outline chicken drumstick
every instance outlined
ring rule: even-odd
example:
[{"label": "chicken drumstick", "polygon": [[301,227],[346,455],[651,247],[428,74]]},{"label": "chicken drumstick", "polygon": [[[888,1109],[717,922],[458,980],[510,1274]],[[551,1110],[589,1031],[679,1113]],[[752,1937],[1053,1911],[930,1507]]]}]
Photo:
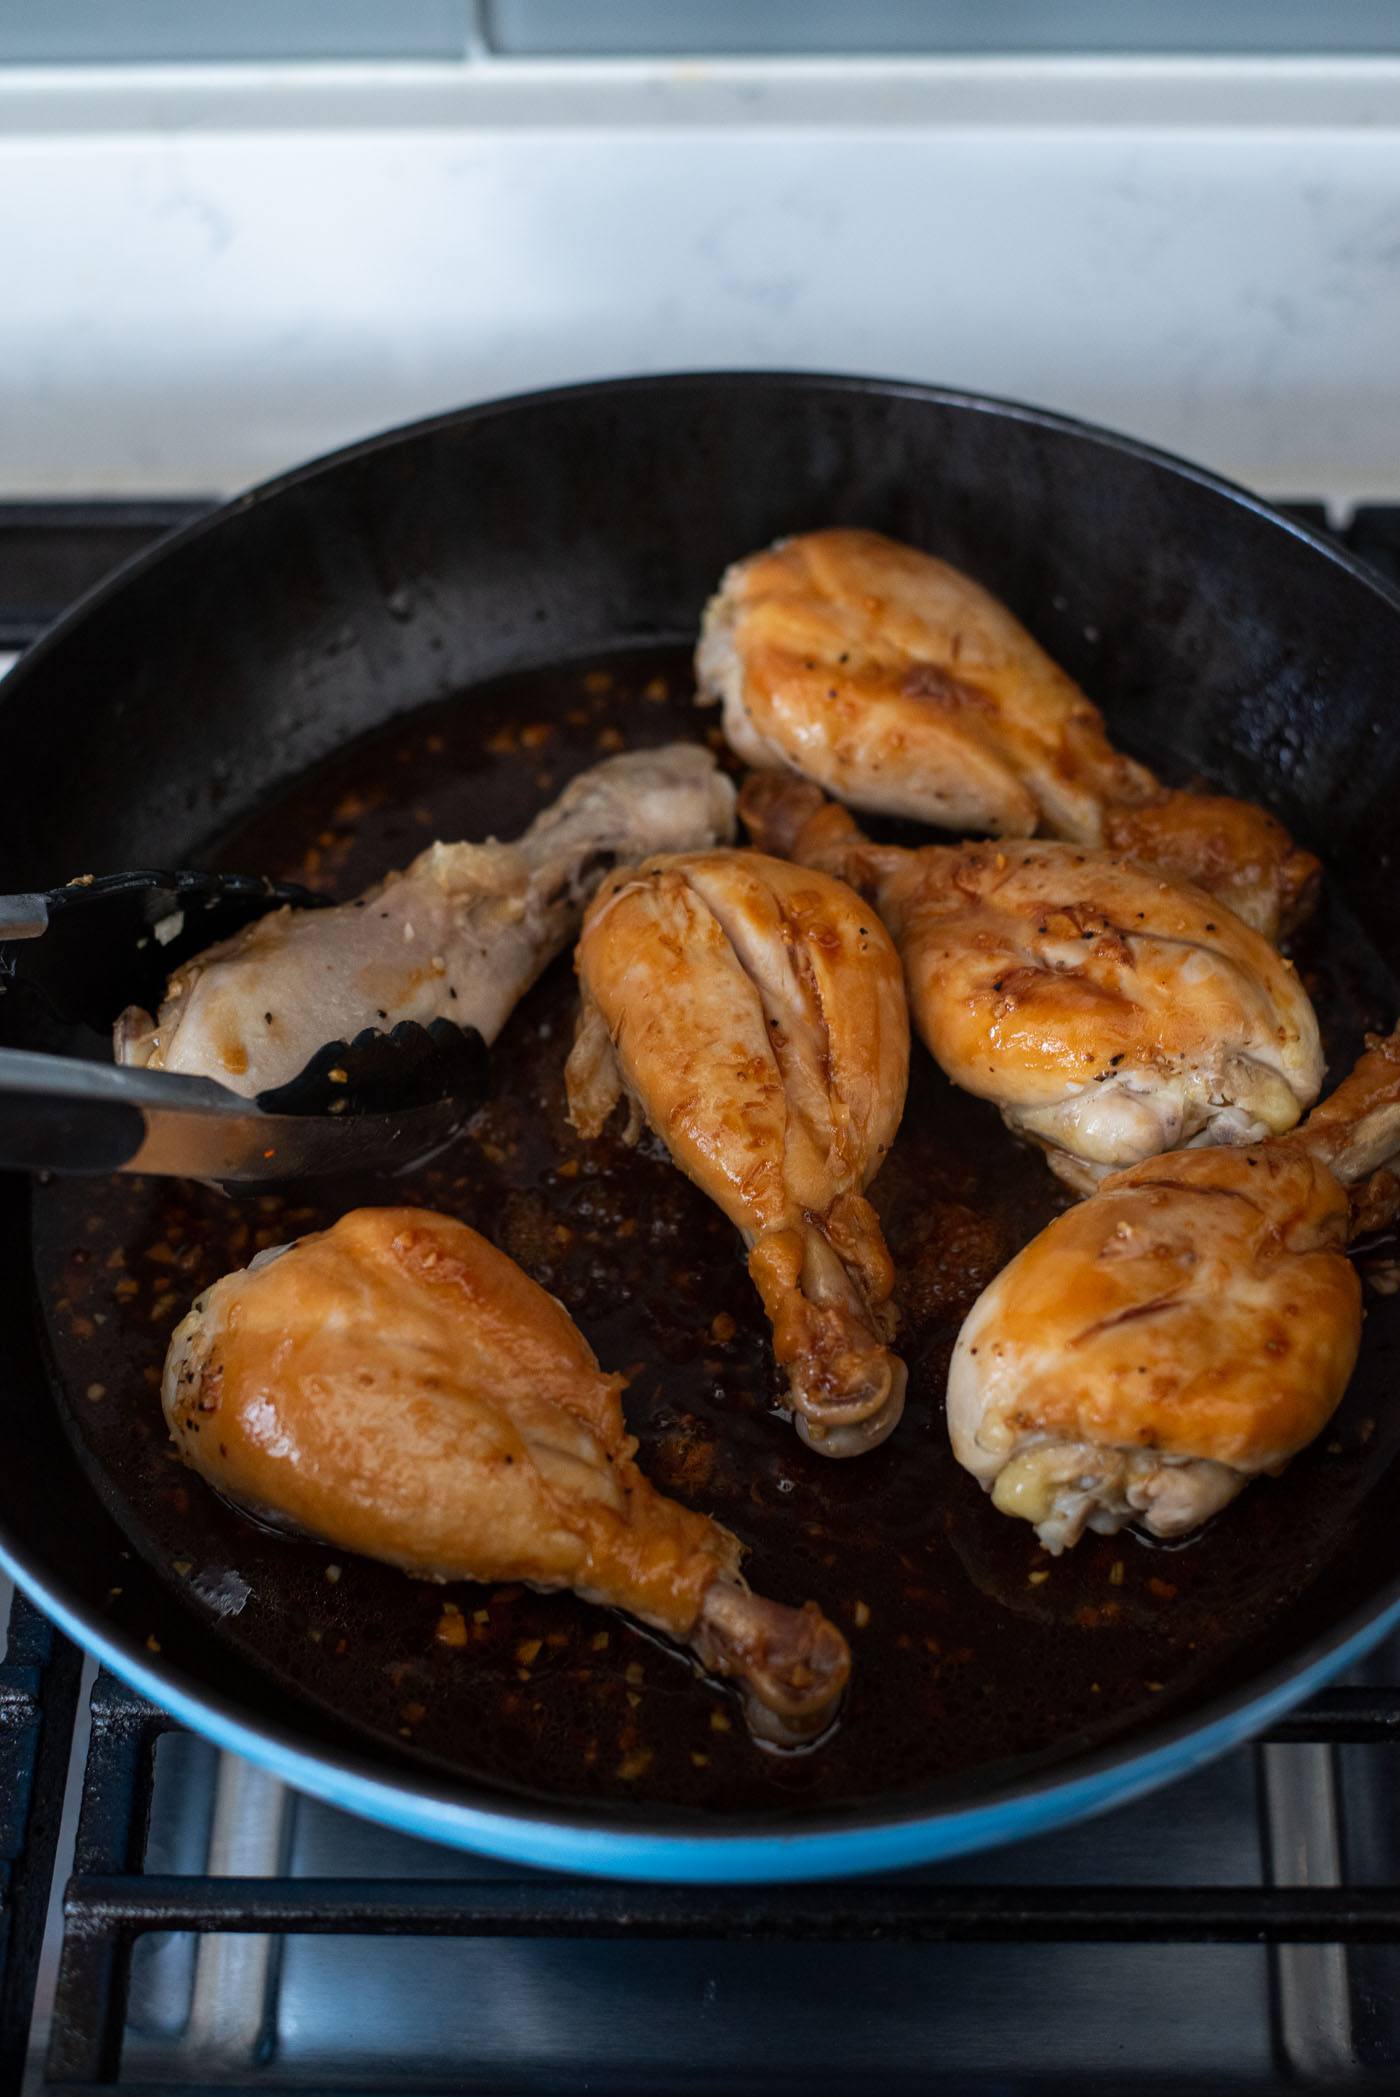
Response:
[{"label": "chicken drumstick", "polygon": [[949,829],[1025,837],[1038,832],[1131,855],[1216,894],[1271,940],[1306,913],[1319,871],[1317,859],[1294,846],[1282,826],[1262,809],[1227,797],[1171,791],[1109,744],[1099,711],[999,601],[964,573],[924,553],[869,531],[825,530],[799,535],[732,565],[707,609],[695,666],[702,700],[723,700],[725,736],[752,765],[790,767],[857,808],[911,817]]},{"label": "chicken drumstick", "polygon": [[853,1456],[885,1439],[901,1416],[906,1368],[890,1350],[892,1268],[877,1219],[863,1193],[898,1129],[907,1082],[908,1024],[898,958],[876,914],[840,881],[749,852],[714,852],[661,857],[611,875],[590,905],[576,954],[584,1001],[567,1071],[571,1120],[587,1136],[597,1135],[624,1090],[631,1101],[630,1137],[646,1117],[683,1170],[716,1201],[743,1234],[802,1439],[826,1456]]},{"label": "chicken drumstick", "polygon": [[387,1032],[400,1021],[452,1020],[493,1041],[515,1005],[575,932],[597,879],[618,859],[727,841],[733,831],[733,791],[709,752],[693,744],[677,744],[608,759],[576,776],[515,844],[436,843],[354,902],[323,910],[282,908],[183,965],[171,982],[157,1019],[132,1007],[116,1023],[116,1061],[213,1078],[248,1098],[293,1080],[322,1045],[369,1028]]},{"label": "chicken drumstick", "polygon": [[873,901],[900,950],[915,1026],[940,1066],[960,1087],[998,1104],[1009,1127],[1043,1146],[1055,1171],[1080,1192],[1090,1192],[1104,1174],[1191,1142],[1248,1142],[1289,1129],[1320,1089],[1324,1063],[1314,1013],[1294,968],[1221,902],[1103,850],[1040,840],[906,849],[871,844],[846,810],[788,772],[751,773],[740,796],[740,812],[756,843],[843,878]]},{"label": "chicken drumstick", "polygon": [[738,1574],[740,1543],[719,1524],[657,1493],[638,1469],[620,1406],[621,1376],[604,1374],[565,1310],[500,1251],[459,1221],[417,1209],[360,1209],[329,1230],[268,1253],[207,1289],[174,1334],[163,1374],[164,1415],[184,1459],[212,1485],[257,1516],[432,1580],[520,1581],[541,1589],[570,1588],[589,1601],[622,1609],[692,1650],[707,1669],[739,1680],[754,1733],[781,1744],[813,1737],[829,1722],[850,1670],[846,1642],[812,1603],[789,1609],[750,1593]]},{"label": "chicken drumstick", "polygon": [[1373,1038],[1355,1071],[1303,1126],[1283,1138],[1247,1148],[1190,1150],[1154,1158],[1106,1180],[1094,1196],[1049,1224],[994,1280],[972,1308],[956,1344],[948,1384],[948,1422],[954,1453],[1006,1513],[1032,1521],[1043,1544],[1055,1554],[1077,1541],[1086,1526],[1109,1535],[1135,1519],[1156,1536],[1179,1536],[1228,1503],[1259,1472],[1277,1472],[1323,1429],[1343,1394],[1356,1360],[1362,1319],[1360,1282],[1345,1253],[1350,1223],[1347,1187],[1360,1188],[1358,1221],[1372,1228],[1400,1209],[1400,1036]]}]

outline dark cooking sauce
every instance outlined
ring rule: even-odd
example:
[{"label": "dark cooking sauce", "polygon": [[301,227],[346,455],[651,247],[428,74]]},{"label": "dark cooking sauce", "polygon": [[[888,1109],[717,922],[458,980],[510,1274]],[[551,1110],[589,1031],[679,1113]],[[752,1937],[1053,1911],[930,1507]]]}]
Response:
[{"label": "dark cooking sauce", "polygon": [[[61,1401],[79,1450],[135,1548],[181,1588],[215,1635],[398,1749],[453,1770],[559,1798],[611,1798],[730,1811],[864,1798],[978,1765],[1077,1746],[1218,1677],[1339,1547],[1360,1494],[1392,1451],[1395,1430],[1377,1402],[1400,1301],[1372,1291],[1362,1369],[1330,1432],[1279,1480],[1257,1483],[1209,1529],[1170,1549],[1094,1535],[1054,1562],[1025,1524],[1003,1518],[950,1457],[941,1411],[948,1359],[960,1322],[982,1286],[1067,1200],[1039,1156],[1011,1140],[993,1109],[955,1092],[916,1048],[907,1116],[873,1193],[899,1270],[900,1346],[911,1368],[907,1413],[889,1444],[847,1464],[812,1456],[779,1413],[766,1329],[735,1232],[648,1136],[630,1151],[615,1130],[589,1145],[566,1126],[562,1069],[573,1023],[574,982],[565,956],[524,1001],[494,1051],[492,1097],[451,1151],[410,1177],[230,1197],[196,1186],[119,1178],[37,1188],[33,1242]],[[836,1733],[813,1753],[776,1757],[750,1742],[731,1694],[617,1615],[514,1587],[438,1586],[254,1525],[181,1467],[168,1441],[157,1395],[166,1341],[195,1294],[222,1273],[362,1202],[420,1203],[461,1217],[501,1245],[575,1315],[605,1367],[630,1371],[626,1410],[652,1480],[731,1526],[749,1548],[747,1572],[758,1591],[792,1602],[812,1595],[850,1637],[855,1663],[850,1699]],[[694,711],[686,652],[672,647],[509,681],[428,710],[345,753],[218,847],[217,862],[352,895],[436,837],[512,836],[576,769],[613,749],[713,732],[714,716]],[[1313,926],[1297,957],[1316,996],[1334,1074],[1355,1056],[1363,1027],[1392,1024],[1395,983],[1336,910]]]}]

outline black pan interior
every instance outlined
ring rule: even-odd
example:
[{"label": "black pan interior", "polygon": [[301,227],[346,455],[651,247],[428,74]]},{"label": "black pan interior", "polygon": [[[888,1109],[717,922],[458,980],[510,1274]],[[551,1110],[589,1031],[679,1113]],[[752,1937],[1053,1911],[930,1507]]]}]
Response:
[{"label": "black pan interior", "polygon": [[[680,646],[725,561],[781,532],[832,521],[875,525],[945,554],[996,588],[1104,707],[1119,739],[1178,778],[1196,773],[1268,801],[1329,861],[1329,906],[1305,950],[1338,1067],[1395,1003],[1396,899],[1381,858],[1394,831],[1396,608],[1383,591],[1276,519],[1167,463],[1043,418],[906,391],[820,381],[718,378],[589,390],[439,422],[317,468],[195,531],[78,616],[15,674],[2,704],[24,791],[8,793],[0,876],[15,889],[128,862],[180,861],[218,839],[248,866],[354,888],[444,828],[503,833],[609,742],[695,732]],[[389,1575],[252,1533],[165,1461],[149,1374],[205,1263],[320,1220],[319,1196],[232,1214],[217,1196],[113,1186],[38,1193],[34,1273],[63,1369],[55,1406],[20,1258],[5,1271],[11,1361],[0,1404],[14,1463],[0,1485],[0,1518],[13,1545],[97,1620],[265,1720],[278,1714],[333,1754],[373,1745],[377,1758],[618,1812],[911,1806],[950,1775],[1056,1762],[1088,1741],[1194,1704],[1317,1639],[1398,1570],[1376,1483],[1391,1460],[1392,1299],[1374,1298],[1363,1370],[1330,1441],[1194,1545],[1172,1553],[1095,1542],[1043,1581],[1029,1532],[1002,1521],[945,1459],[935,1400],[967,1292],[1056,1204],[1045,1170],[924,1069],[910,1143],[879,1193],[906,1270],[906,1321],[919,1336],[924,1395],[899,1446],[855,1466],[819,1465],[769,1415],[759,1327],[734,1300],[732,1237],[660,1159],[607,1160],[585,1203],[558,1181],[558,1044],[571,996],[565,969],[542,984],[513,1027],[513,1098],[497,1096],[466,1169],[411,1191],[488,1226],[571,1303],[609,1365],[646,1361],[632,1399],[660,1483],[713,1506],[755,1545],[754,1580],[781,1594],[815,1593],[854,1631],[864,1684],[831,1748],[781,1765],[749,1748],[674,1660],[619,1628],[600,1654],[594,1617],[573,1604],[461,1592],[481,1698],[458,1647],[437,1636],[443,1597]],[[597,1243],[637,1203],[650,1269],[671,1235],[691,1257],[629,1318],[621,1253]],[[118,1297],[108,1258],[161,1243],[186,1265]],[[8,1186],[11,1244],[24,1243],[23,1189]],[[716,1340],[712,1321],[728,1305],[740,1329]],[[245,1585],[286,1604],[261,1616]]]}]

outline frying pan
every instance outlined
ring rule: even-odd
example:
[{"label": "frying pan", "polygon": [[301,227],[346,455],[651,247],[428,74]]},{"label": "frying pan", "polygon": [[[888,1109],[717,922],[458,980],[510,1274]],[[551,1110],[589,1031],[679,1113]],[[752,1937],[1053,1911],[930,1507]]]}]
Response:
[{"label": "frying pan", "polygon": [[[881,528],[966,567],[999,594],[1104,708],[1117,740],[1176,779],[1199,770],[1224,789],[1266,801],[1326,861],[1333,887],[1384,961],[1400,965],[1400,887],[1389,864],[1400,800],[1400,599],[1345,553],[1237,488],[1142,446],[1027,407],[910,385],[794,375],[717,374],[619,382],[525,397],[438,418],[361,444],[251,492],[140,557],[77,605],[0,686],[4,763],[0,890],[38,890],[82,872],[184,862],[310,765],[396,716],[513,670],[692,632],[726,562],[785,533],[835,523]],[[778,1880],[907,1865],[1034,1833],[1178,1776],[1260,1729],[1400,1621],[1400,1538],[1385,1434],[1344,1539],[1261,1632],[1244,1665],[1096,1748],[831,1808],[703,1819],[668,1809],[560,1803],[433,1769],[271,1676],[217,1638],[177,1584],[140,1558],[65,1433],[35,1308],[28,1181],[12,1174],[0,1186],[6,1258],[0,1265],[0,1561],[65,1631],[192,1727],[331,1802],[422,1835],[531,1864],[680,1880]],[[1400,1331],[1380,1304],[1367,1343],[1379,1417]]]}]

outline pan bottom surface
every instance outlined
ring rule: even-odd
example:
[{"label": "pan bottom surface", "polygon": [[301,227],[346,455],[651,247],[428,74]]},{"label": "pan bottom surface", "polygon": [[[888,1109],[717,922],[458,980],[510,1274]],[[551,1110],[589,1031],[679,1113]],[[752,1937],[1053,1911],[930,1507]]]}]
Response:
[{"label": "pan bottom surface", "polygon": [[[576,994],[565,956],[521,1005],[493,1054],[492,1095],[454,1148],[412,1176],[230,1196],[196,1185],[127,1179],[35,1185],[34,1272],[58,1402],[77,1455],[129,1543],[215,1640],[251,1659],[298,1701],[338,1715],[363,1745],[436,1786],[482,1785],[519,1807],[677,1813],[694,1829],[654,1851],[659,1876],[790,1876],[843,1868],[840,1842],[782,1862],[780,1837],[740,1837],[738,1816],[793,1820],[855,1808],[899,1816],[929,1787],[974,1773],[988,1784],[1036,1771],[1050,1788],[996,1826],[978,1809],[947,1820],[940,1836],[892,1827],[848,1866],[896,1865],[1031,1831],[1201,1761],[1323,1676],[1323,1665],[1260,1707],[1092,1783],[1057,1765],[1235,1684],[1327,1624],[1329,1585],[1400,1434],[1386,1391],[1386,1357],[1400,1339],[1400,1300],[1370,1288],[1362,1363],[1330,1431],[1279,1479],[1255,1483],[1219,1522],[1173,1547],[1094,1535],[1055,1562],[1026,1525],[1004,1519],[950,1457],[941,1409],[948,1358],[962,1318],[985,1283],[1066,1201],[1040,1157],[1011,1140],[994,1110],[955,1091],[917,1050],[905,1123],[872,1193],[894,1254],[910,1402],[891,1442],[853,1464],[813,1457],[780,1414],[765,1327],[735,1232],[649,1138],[629,1150],[616,1123],[591,1145],[567,1128],[562,1080]],[[643,1630],[574,1600],[509,1586],[433,1585],[254,1525],[181,1467],[166,1437],[157,1390],[168,1336],[200,1289],[253,1255],[369,1201],[420,1202],[479,1227],[567,1305],[605,1366],[629,1372],[626,1414],[657,1486],[715,1515],[743,1539],[753,1586],[784,1601],[813,1596],[852,1640],[853,1688],[839,1727],[816,1751],[778,1756],[751,1742],[732,1696]],[[615,749],[711,734],[715,716],[694,709],[686,646],[639,649],[475,690],[402,721],[338,756],[207,853],[215,862],[352,896],[436,837],[513,836],[576,770]],[[193,1708],[179,1714],[344,1805],[524,1861],[652,1871],[626,1836],[503,1822],[272,1753],[265,1742]],[[1333,1074],[1349,1066],[1365,1028],[1394,1024],[1396,982],[1336,899],[1329,899],[1294,954],[1316,1001]],[[144,1638],[114,1578],[109,1622],[126,1642]]]}]

